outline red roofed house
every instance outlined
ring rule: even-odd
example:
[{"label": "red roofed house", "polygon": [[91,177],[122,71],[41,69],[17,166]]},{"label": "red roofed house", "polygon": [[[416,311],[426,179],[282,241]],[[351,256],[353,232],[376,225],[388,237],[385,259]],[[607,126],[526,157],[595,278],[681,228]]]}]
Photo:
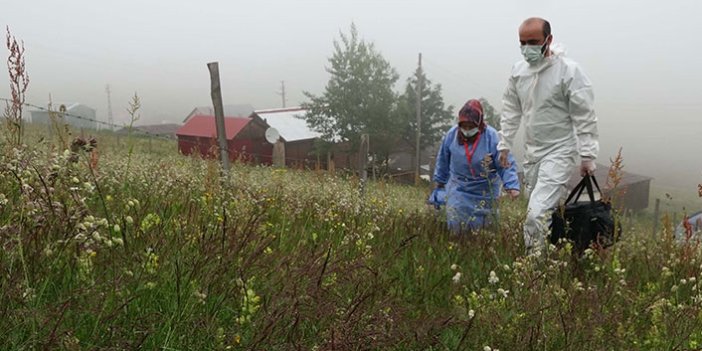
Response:
[{"label": "red roofed house", "polygon": [[[230,160],[238,159],[259,164],[271,164],[273,145],[267,142],[264,136],[265,132],[269,127],[266,122],[255,116],[250,117],[225,117],[225,128]],[[177,130],[178,146],[180,154],[188,155],[197,152],[204,157],[217,157],[218,144],[215,117],[210,115],[196,115],[188,118],[185,124]]]}]

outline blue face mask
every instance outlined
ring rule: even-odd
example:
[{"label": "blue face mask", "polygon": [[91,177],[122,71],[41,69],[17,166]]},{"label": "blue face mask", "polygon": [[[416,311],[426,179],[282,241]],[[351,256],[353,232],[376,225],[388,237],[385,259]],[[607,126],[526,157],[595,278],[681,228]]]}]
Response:
[{"label": "blue face mask", "polygon": [[460,128],[462,133],[464,136],[469,138],[474,136],[479,132],[479,128],[478,127],[474,127],[476,128],[468,129]]}]

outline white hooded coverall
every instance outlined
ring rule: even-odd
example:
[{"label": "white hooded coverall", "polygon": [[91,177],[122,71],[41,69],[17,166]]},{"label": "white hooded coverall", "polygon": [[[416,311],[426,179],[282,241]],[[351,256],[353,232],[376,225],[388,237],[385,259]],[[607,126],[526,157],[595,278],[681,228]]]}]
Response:
[{"label": "white hooded coverall", "polygon": [[553,51],[552,54],[533,66],[523,60],[514,65],[503,99],[500,138],[497,150],[512,150],[515,136],[523,118],[525,129],[525,148],[524,177],[525,190],[529,199],[527,216],[524,228],[524,237],[526,249],[528,253],[543,249],[550,224],[552,211],[567,194],[566,184],[575,168],[577,157],[595,159],[599,152],[597,121],[593,106],[594,96],[590,81],[578,64]]}]

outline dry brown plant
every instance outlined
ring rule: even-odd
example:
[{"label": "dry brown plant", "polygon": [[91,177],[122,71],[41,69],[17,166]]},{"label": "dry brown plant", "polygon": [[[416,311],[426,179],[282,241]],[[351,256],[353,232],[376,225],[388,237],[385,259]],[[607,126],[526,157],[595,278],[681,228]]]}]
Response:
[{"label": "dry brown plant", "polygon": [[10,84],[11,102],[7,102],[4,113],[7,127],[7,138],[10,144],[16,145],[20,145],[22,140],[23,118],[23,112],[22,108],[25,102],[25,97],[29,82],[29,77],[26,71],[24,42],[19,42],[11,33],[8,25],[6,37],[6,46],[9,52],[7,62]]}]

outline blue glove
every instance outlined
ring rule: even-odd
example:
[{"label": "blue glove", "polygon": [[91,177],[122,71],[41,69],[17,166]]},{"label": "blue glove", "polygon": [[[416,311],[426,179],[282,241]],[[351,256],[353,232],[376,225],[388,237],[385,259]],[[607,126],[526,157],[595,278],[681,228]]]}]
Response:
[{"label": "blue glove", "polygon": [[444,187],[438,187],[433,190],[428,199],[427,203],[434,206],[437,210],[441,208],[441,206],[445,205],[446,203],[446,191]]}]

